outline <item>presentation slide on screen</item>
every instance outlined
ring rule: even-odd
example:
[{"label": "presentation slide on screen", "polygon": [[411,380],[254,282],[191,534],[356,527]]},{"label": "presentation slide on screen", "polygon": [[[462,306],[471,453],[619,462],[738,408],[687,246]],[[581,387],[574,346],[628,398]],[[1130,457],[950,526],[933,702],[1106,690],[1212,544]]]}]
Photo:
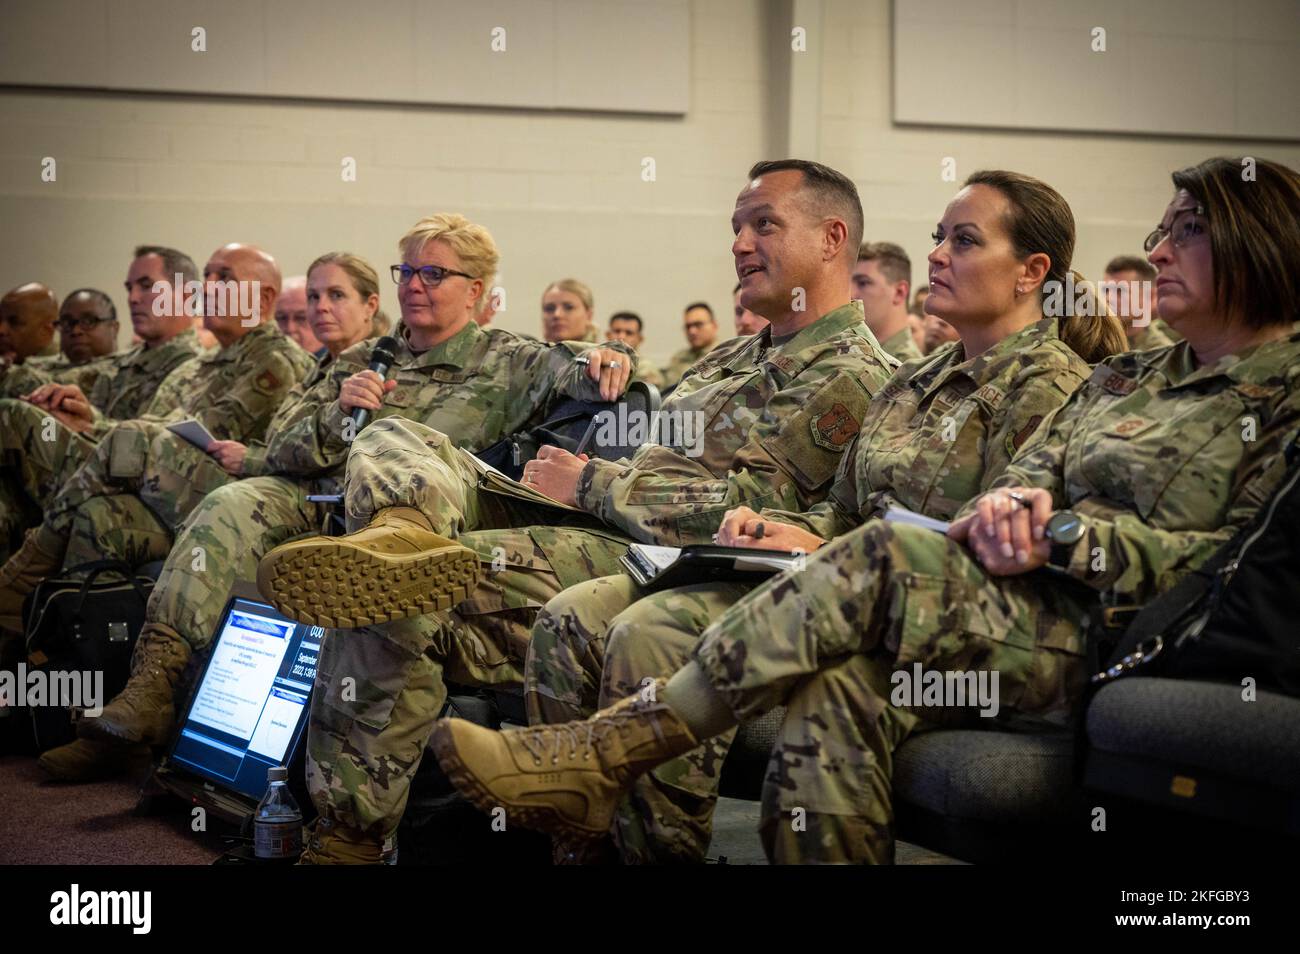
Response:
[{"label": "presentation slide on screen", "polygon": [[265,756],[275,763],[281,761],[290,743],[305,701],[306,697],[277,688],[272,691],[249,745],[249,751]]},{"label": "presentation slide on screen", "polygon": [[290,641],[294,624],[235,611],[231,615],[218,643],[191,711],[190,719],[242,739],[251,739]]}]

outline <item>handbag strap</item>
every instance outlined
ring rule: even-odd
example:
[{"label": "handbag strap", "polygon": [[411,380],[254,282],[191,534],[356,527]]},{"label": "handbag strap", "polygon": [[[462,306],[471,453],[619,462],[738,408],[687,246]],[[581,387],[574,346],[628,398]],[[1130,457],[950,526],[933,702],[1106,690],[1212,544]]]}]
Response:
[{"label": "handbag strap", "polygon": [[123,576],[132,586],[143,604],[147,605],[148,596],[135,575],[134,566],[122,560],[106,559],[87,562],[67,569],[68,575],[85,573],[73,613],[73,619],[80,620],[83,607],[93,583],[102,573],[115,572]]}]

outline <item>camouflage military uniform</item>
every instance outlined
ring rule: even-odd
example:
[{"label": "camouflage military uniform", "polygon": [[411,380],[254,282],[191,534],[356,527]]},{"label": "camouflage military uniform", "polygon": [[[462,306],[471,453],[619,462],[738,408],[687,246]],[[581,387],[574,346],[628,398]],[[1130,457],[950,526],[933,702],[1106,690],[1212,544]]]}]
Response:
[{"label": "camouflage military uniform", "polygon": [[[226,473],[197,448],[166,429],[168,423],[192,418],[202,423],[215,439],[248,442],[260,437],[288,392],[313,364],[310,357],[268,323],[251,330],[229,346],[181,365],[163,381],[141,418],[116,424],[106,432],[85,461],[66,481],[47,507],[40,533],[51,550],[56,536],[66,548],[83,507],[99,512],[101,525],[114,525],[105,509],[127,521],[138,522],[146,515],[139,506],[115,499],[134,493],[166,528],[175,527],[215,483],[225,483]],[[79,546],[68,548],[74,560],[102,553],[98,538],[79,536]],[[141,553],[128,551],[118,554],[136,562],[160,556],[156,551]],[[182,481],[160,481],[160,473],[181,474]],[[156,531],[148,536],[152,547],[158,547]]]},{"label": "camouflage military uniform", "polygon": [[190,328],[149,350],[139,346],[91,363],[103,365],[89,388],[82,387],[96,417],[93,426],[84,433],[75,432],[32,404],[17,400],[0,400],[0,454],[4,469],[0,473],[0,523],[10,523],[20,530],[31,523],[30,514],[38,512],[93,451],[95,442],[117,421],[140,417],[149,406],[153,413],[164,414],[171,410],[166,398],[154,399],[161,384],[175,368],[199,354],[200,348],[194,331]]},{"label": "camouflage military uniform", "polygon": [[673,354],[666,365],[659,371],[663,389],[671,389],[679,383],[689,369],[711,353],[712,346],[698,348],[685,348]]},{"label": "camouflage military uniform", "polygon": [[[1063,572],[1048,567],[1023,576],[989,576],[966,548],[927,530],[873,521],[811,554],[803,571],[776,576],[731,608],[706,630],[692,656],[739,720],[749,720],[778,705],[788,706],[764,783],[762,834],[769,856],[778,861],[888,861],[893,849],[890,783],[893,752],[909,728],[900,718],[887,719],[890,675],[918,663],[928,670],[997,671],[1001,710],[1041,715],[1069,713],[1084,688],[1084,634],[1097,605],[1143,605],[1202,563],[1255,513],[1276,488],[1286,469],[1283,451],[1300,429],[1300,334],[1197,369],[1188,345],[1110,357],[1055,417],[1049,432],[1029,446],[994,484],[1049,489],[1055,506],[1077,512],[1088,529]],[[608,666],[620,650],[612,640]]]},{"label": "camouflage military uniform", "polygon": [[[576,582],[614,572],[629,541],[681,544],[709,541],[726,510],[742,504],[804,509],[823,499],[871,399],[892,373],[896,364],[875,345],[856,302],[829,313],[777,347],[768,331],[735,340],[709,354],[663,405],[665,421],[698,420],[699,429],[668,428],[668,445],[643,445],[629,461],[588,461],[576,490],[580,513],[514,494],[479,489],[475,467],[444,436],[404,421],[385,422],[359,436],[347,464],[348,525],[363,525],[381,507],[404,505],[421,509],[437,530],[476,550],[491,569],[469,598],[450,610],[351,631],[323,652],[308,744],[308,780],[318,807],[351,828],[386,837],[397,828],[415,768],[446,695],[444,679],[463,684],[518,685],[533,617],[546,601]],[[345,675],[355,678],[357,703],[344,701],[338,680]]]},{"label": "camouflage military uniform", "polygon": [[16,397],[26,394],[45,383],[74,384],[88,395],[98,378],[111,372],[116,354],[102,356],[75,365],[61,354],[53,357],[34,357],[11,369],[0,384],[0,393],[5,397]]},{"label": "camouflage military uniform", "polygon": [[[829,541],[898,506],[939,519],[952,519],[965,503],[987,489],[1087,378],[1091,368],[1059,339],[1056,319],[1045,319],[1001,341],[980,356],[967,361],[961,343],[904,364],[870,406],[853,454],[846,457],[828,498],[805,513],[762,511],[775,521],[799,526]],[[526,666],[526,698],[530,724],[563,722],[581,718],[635,690],[642,678],[671,674],[687,661],[705,628],[754,588],[740,583],[710,583],[647,594],[622,574],[581,584],[553,599],[537,617]],[[619,815],[617,835],[626,862],[699,861],[707,850],[720,770],[734,733],[728,733],[640,779]],[[606,656],[607,640],[619,649]]]},{"label": "camouflage military uniform", "polygon": [[[343,380],[368,367],[374,340],[346,350],[323,378],[305,392],[262,449],[245,457],[243,479],[226,483],[203,499],[180,529],[147,608],[146,624],[162,624],[176,631],[195,651],[206,647],[225,599],[236,580],[254,580],[258,561],[266,552],[293,536],[320,529],[327,514],[325,506],[305,500],[308,494],[335,493],[350,446],[351,418],[338,407],[338,396]],[[505,436],[541,423],[549,401],[561,396],[598,400],[598,385],[573,358],[589,348],[573,343],[549,345],[498,329],[482,329],[472,322],[449,340],[416,356],[402,336],[389,377],[397,383],[360,437],[393,419],[410,418],[440,429],[465,446],[481,450]],[[326,666],[340,639],[327,638],[320,665]]]},{"label": "camouflage military uniform", "polygon": [[923,357],[923,353],[917,345],[909,324],[882,343],[882,348],[888,353],[904,362],[911,361]]},{"label": "camouflage military uniform", "polygon": [[[208,493],[238,478],[225,471],[213,457],[188,442],[158,429],[132,425],[121,432],[132,436],[115,439],[138,441],[143,460],[139,480],[116,486],[116,493],[101,493],[83,500],[75,510],[63,565],[69,567],[97,559],[118,559],[136,565],[167,557],[177,528]],[[327,350],[324,358],[316,359],[307,376],[293,385],[274,412],[265,430],[265,438],[248,441],[240,476],[264,475],[268,447],[282,425],[295,417],[298,403],[309,389],[324,377],[333,362]],[[295,362],[301,363],[301,356],[294,352]]]},{"label": "camouflage military uniform", "polygon": [[1147,326],[1139,330],[1130,340],[1130,349],[1136,351],[1169,346],[1182,338],[1176,338],[1169,327],[1163,321],[1153,318]]}]

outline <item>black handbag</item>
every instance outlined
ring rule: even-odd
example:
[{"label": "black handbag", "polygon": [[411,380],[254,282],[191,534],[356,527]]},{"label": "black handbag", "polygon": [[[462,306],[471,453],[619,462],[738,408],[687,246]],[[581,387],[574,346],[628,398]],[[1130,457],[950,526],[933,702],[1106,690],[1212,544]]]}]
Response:
[{"label": "black handbag", "polygon": [[132,651],[144,623],[146,607],[154,581],[122,561],[102,560],[79,565],[40,583],[24,603],[24,620],[27,645],[26,673],[29,684],[46,688],[43,699],[28,705],[36,750],[43,751],[75,740],[75,721],[84,709],[103,706],[123,689],[128,679]]},{"label": "black handbag", "polygon": [[1254,518],[1202,566],[1141,610],[1111,653],[1105,668],[1092,677],[1092,689],[1128,674],[1238,682],[1245,677],[1254,678],[1260,687],[1300,697],[1300,629],[1295,622],[1300,590],[1300,441],[1300,437],[1287,448],[1288,472],[1275,492]]}]

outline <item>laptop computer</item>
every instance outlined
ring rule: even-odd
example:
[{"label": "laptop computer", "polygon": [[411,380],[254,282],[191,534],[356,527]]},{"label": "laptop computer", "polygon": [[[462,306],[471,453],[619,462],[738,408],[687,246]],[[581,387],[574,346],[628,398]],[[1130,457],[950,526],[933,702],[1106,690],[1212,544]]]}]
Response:
[{"label": "laptop computer", "polygon": [[268,787],[267,770],[279,766],[290,767],[290,788],[306,816],[311,807],[305,792],[303,750],[312,689],[324,628],[291,621],[268,604],[250,583],[235,586],[221,615],[207,660],[201,669],[168,751],[152,778],[156,786],[241,827],[251,817]]}]

